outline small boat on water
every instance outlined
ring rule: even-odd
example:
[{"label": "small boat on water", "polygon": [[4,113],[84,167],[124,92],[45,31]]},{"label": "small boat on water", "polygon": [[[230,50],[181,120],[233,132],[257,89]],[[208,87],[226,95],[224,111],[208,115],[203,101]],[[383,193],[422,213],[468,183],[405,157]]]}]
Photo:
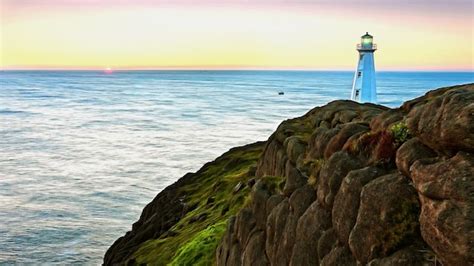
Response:
[{"label": "small boat on water", "polygon": [[282,91],[278,92],[278,95],[284,95],[284,93],[285,92]]}]

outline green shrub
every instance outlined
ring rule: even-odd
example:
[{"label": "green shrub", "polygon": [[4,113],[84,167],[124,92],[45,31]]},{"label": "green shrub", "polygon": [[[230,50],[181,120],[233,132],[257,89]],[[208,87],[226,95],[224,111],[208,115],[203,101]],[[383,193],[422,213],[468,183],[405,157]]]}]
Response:
[{"label": "green shrub", "polygon": [[405,122],[403,121],[401,121],[391,126],[390,131],[396,143],[397,144],[401,144],[408,140],[411,136],[410,135],[409,130]]}]

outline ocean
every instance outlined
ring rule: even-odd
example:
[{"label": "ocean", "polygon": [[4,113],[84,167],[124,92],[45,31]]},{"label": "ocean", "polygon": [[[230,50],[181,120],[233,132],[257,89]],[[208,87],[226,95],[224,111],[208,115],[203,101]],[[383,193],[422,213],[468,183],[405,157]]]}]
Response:
[{"label": "ocean", "polygon": [[[206,162],[212,160],[232,147],[267,139],[282,120],[302,115],[312,108],[337,99],[349,99],[353,76],[352,72],[300,71],[119,71],[109,74],[98,71],[1,71],[0,76],[0,264],[24,263],[100,264],[105,251],[116,239],[124,234],[138,218],[142,209],[160,191],[186,173],[198,170]],[[474,72],[377,72],[378,103],[392,107],[439,87],[474,82]]]}]

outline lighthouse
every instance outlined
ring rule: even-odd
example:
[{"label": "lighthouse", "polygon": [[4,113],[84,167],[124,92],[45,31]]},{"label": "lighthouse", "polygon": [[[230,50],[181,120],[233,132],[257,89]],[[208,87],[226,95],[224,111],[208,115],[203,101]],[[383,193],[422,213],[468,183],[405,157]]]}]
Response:
[{"label": "lighthouse", "polygon": [[374,59],[374,53],[377,48],[376,44],[373,43],[373,36],[367,33],[361,37],[361,43],[357,45],[357,50],[359,53],[359,59],[356,71],[354,77],[352,89],[351,100],[359,102],[365,102],[376,103],[377,99]]}]

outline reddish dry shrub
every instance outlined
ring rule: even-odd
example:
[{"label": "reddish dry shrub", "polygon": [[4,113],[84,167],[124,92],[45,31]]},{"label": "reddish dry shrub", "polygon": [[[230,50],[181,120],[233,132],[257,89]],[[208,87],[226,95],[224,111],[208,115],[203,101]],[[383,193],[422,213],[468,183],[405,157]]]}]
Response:
[{"label": "reddish dry shrub", "polygon": [[396,152],[397,148],[395,143],[395,139],[393,138],[392,134],[386,131],[381,131],[379,135],[379,138],[377,143],[372,152],[372,162],[380,162],[384,163],[392,161],[395,157]]},{"label": "reddish dry shrub", "polygon": [[369,159],[369,163],[387,163],[391,161],[395,158],[397,147],[395,140],[390,132],[383,130],[384,131],[370,132],[361,135],[357,138],[353,138],[348,140],[342,149],[350,154],[357,155],[361,155]]},{"label": "reddish dry shrub", "polygon": [[351,154],[359,154],[369,156],[373,148],[377,144],[379,135],[379,132],[368,132],[366,133],[361,135],[355,138],[352,138],[347,141],[343,148],[343,150],[344,150]]}]

